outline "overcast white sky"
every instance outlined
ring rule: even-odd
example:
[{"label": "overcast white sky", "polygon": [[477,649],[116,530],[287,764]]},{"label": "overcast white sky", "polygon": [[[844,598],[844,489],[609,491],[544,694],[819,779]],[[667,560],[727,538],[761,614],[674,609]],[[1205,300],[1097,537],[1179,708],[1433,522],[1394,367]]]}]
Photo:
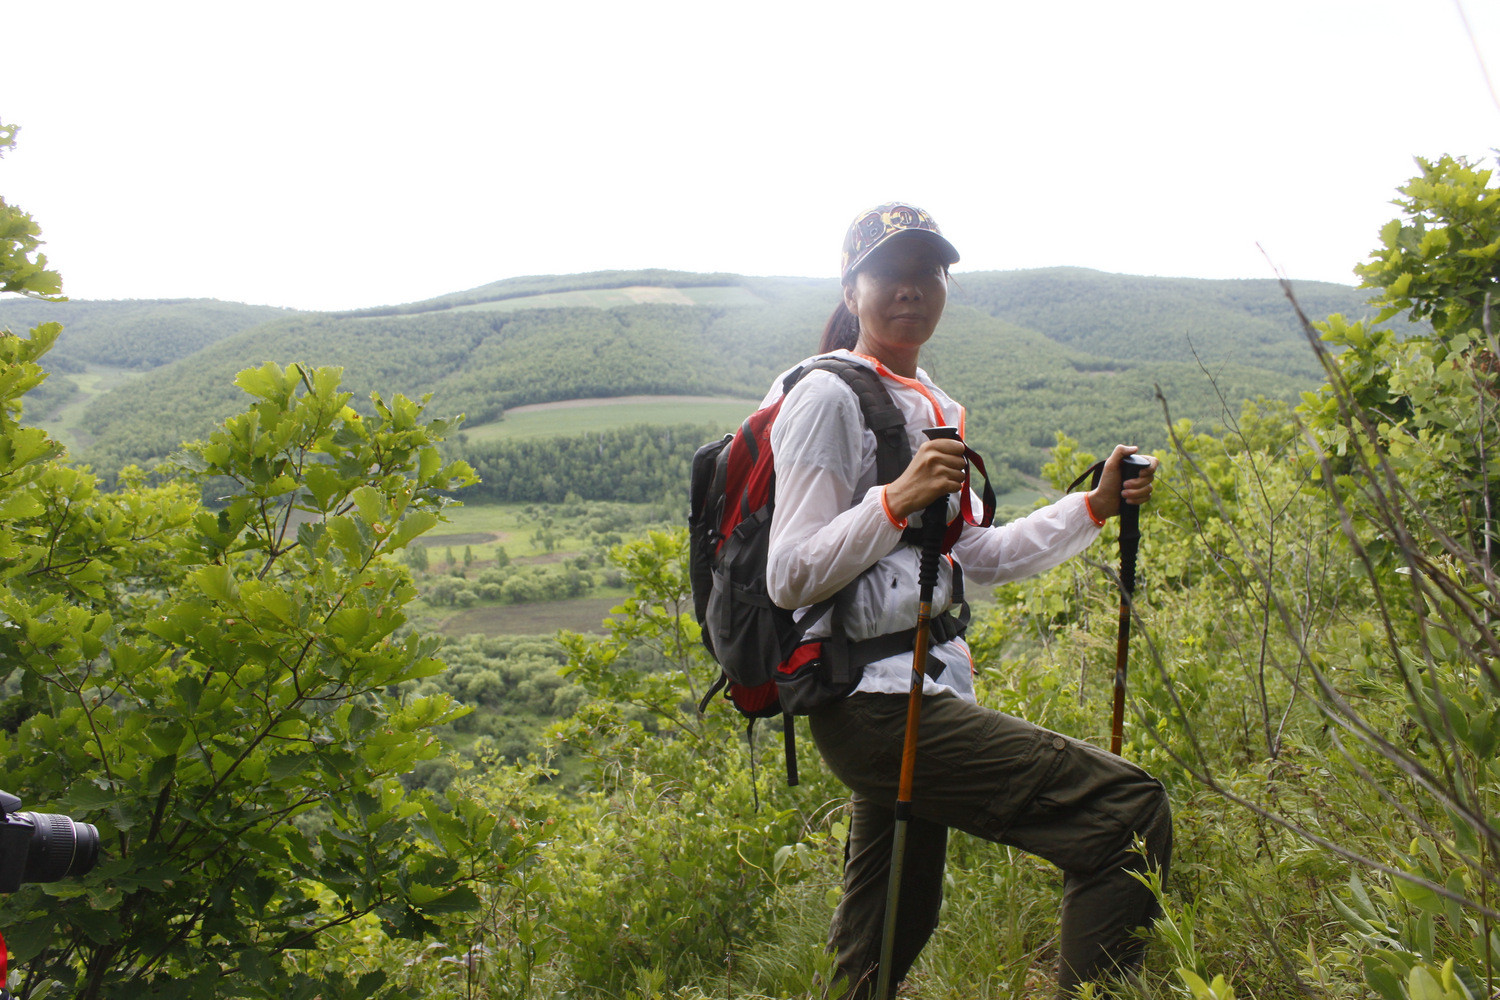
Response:
[{"label": "overcast white sky", "polygon": [[1292,278],[1352,282],[1417,154],[1493,158],[1500,121],[1473,45],[1500,79],[1500,0],[1463,0],[1474,38],[1465,33],[1456,0],[1084,0],[957,2],[566,3],[75,2],[8,4],[0,120],[21,125],[18,147],[0,162],[0,195],[34,214],[72,298],[207,297],[308,308],[346,308],[415,300],[515,275],[645,267],[832,277],[844,229],[858,210],[902,198],[931,210],[964,257],[956,271],[1074,265],[1138,274],[1268,278],[1257,241]]}]

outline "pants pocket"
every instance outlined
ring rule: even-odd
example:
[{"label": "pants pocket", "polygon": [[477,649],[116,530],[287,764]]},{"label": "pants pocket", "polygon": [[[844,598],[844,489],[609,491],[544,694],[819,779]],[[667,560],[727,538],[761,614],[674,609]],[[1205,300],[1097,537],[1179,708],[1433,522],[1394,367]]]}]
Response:
[{"label": "pants pocket", "polygon": [[1018,719],[997,714],[993,728],[976,752],[974,764],[976,779],[982,774],[992,793],[981,803],[977,822],[983,826],[982,835],[992,840],[1009,842],[1012,829],[1026,820],[1037,801],[1055,781],[1057,772],[1063,763],[1064,738]]}]

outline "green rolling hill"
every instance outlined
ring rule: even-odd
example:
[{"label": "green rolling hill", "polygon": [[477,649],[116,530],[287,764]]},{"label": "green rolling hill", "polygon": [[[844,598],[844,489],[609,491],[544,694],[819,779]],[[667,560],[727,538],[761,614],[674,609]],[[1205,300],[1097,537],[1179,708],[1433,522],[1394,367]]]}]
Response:
[{"label": "green rolling hill", "polygon": [[[1054,268],[1038,270],[960,275],[950,299],[1039,332],[1062,344],[1087,353],[1121,360],[1166,361],[1191,359],[1195,352],[1210,366],[1234,362],[1309,380],[1321,380],[1321,372],[1305,342],[1300,326],[1278,282],[1272,279],[1215,280],[1144,277],[1106,273],[1079,268]],[[1352,319],[1375,314],[1365,303],[1365,294],[1346,286],[1317,282],[1293,282],[1293,290],[1306,314],[1314,320],[1339,312]]]},{"label": "green rolling hill", "polygon": [[209,300],[148,300],[51,302],[19,298],[0,301],[0,329],[24,330],[45,322],[59,322],[65,327],[65,333],[47,359],[51,372],[81,371],[88,365],[137,370],[145,370],[168,364],[243,330],[295,314],[296,310]]}]

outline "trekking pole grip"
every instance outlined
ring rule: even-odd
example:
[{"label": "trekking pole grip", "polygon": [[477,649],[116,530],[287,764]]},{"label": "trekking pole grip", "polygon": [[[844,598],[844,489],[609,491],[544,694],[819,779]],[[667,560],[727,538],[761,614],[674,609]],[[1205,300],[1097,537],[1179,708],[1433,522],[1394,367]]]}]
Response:
[{"label": "trekking pole grip", "polygon": [[918,578],[919,590],[923,600],[930,600],[935,587],[944,534],[946,529],[946,516],[948,512],[948,500],[946,494],[924,508],[921,553]]},{"label": "trekking pole grip", "polygon": [[[922,556],[919,567],[919,587],[928,601],[935,586],[943,540],[947,528],[948,494],[944,494],[933,501],[924,509],[922,533]],[[960,436],[956,427],[948,426],[924,428],[923,433],[931,440],[945,439],[960,440]]]},{"label": "trekking pole grip", "polygon": [[[1139,528],[1140,506],[1136,504],[1126,503],[1122,496],[1119,504],[1120,538],[1123,544],[1130,545],[1138,540],[1140,536]],[[1132,455],[1126,456],[1121,465],[1121,484],[1122,488],[1131,481],[1139,477],[1140,473],[1150,468],[1150,458],[1143,456]],[[1132,556],[1132,584],[1133,578],[1134,560]]]}]

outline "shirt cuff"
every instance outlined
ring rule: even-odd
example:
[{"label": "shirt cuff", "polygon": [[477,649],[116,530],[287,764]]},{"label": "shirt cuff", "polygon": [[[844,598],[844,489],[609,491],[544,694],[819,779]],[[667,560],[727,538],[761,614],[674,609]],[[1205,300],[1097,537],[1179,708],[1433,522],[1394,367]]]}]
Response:
[{"label": "shirt cuff", "polygon": [[1102,528],[1105,524],[1105,519],[1099,518],[1095,513],[1090,502],[1088,493],[1083,494],[1084,505],[1090,519],[1096,527]]},{"label": "shirt cuff", "polygon": [[888,504],[886,496],[886,487],[882,486],[880,492],[880,501],[883,512],[890,523],[898,530],[904,530],[908,525],[908,519],[900,519],[896,518]]}]

